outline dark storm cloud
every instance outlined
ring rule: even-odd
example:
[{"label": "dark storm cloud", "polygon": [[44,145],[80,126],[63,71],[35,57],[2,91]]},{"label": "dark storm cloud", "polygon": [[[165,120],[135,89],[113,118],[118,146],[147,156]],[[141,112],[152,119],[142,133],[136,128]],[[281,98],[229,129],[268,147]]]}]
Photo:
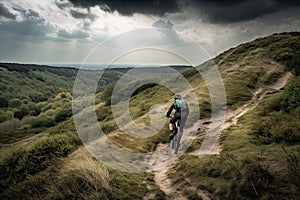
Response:
[{"label": "dark storm cloud", "polygon": [[98,5],[104,10],[109,11],[117,11],[122,14],[125,15],[131,15],[135,13],[151,14],[156,15],[163,15],[166,13],[171,12],[175,12],[179,10],[179,8],[178,4],[176,0],[142,0],[144,1],[138,0],[130,0],[126,1],[114,0],[68,0],[76,6],[87,7]]},{"label": "dark storm cloud", "polygon": [[297,8],[300,4],[299,1],[295,1],[291,0],[292,1],[274,0],[231,0],[227,1],[207,0],[189,0],[184,3],[184,7],[191,7],[198,11],[199,15],[209,22],[220,23],[227,23],[244,21],[252,19],[263,16],[267,14],[276,12],[297,6]]},{"label": "dark storm cloud", "polygon": [[201,0],[197,2],[195,1],[191,1],[190,5],[199,11],[200,16],[205,20],[210,22],[221,23],[226,23],[244,21],[252,19],[259,17],[268,13],[275,12],[278,8],[275,7],[274,4],[268,4],[267,1],[256,0],[232,1],[227,3],[223,3],[212,1]]},{"label": "dark storm cloud", "polygon": [[15,19],[16,17],[16,15],[15,15],[9,11],[9,9],[2,3],[0,3],[0,16],[1,16],[11,19]]},{"label": "dark storm cloud", "polygon": [[162,15],[169,13],[174,13],[182,11],[186,9],[193,10],[192,15],[195,16],[199,16],[206,21],[214,23],[227,23],[244,21],[249,20],[266,15],[267,14],[276,12],[290,8],[299,7],[300,5],[300,0],[144,0],[146,1],[134,0],[121,1],[115,0],[68,0],[76,6],[84,7],[88,8],[92,6],[99,5],[103,10],[110,11],[115,11],[115,10],[124,15],[131,15],[135,13]]}]

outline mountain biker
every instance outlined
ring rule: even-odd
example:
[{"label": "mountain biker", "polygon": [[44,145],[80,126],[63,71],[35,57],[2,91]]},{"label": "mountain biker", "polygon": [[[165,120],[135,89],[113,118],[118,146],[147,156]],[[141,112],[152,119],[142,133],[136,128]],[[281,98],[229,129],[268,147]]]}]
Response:
[{"label": "mountain biker", "polygon": [[171,141],[178,131],[175,124],[178,120],[181,120],[180,125],[180,131],[182,131],[185,124],[187,118],[189,114],[189,109],[188,105],[184,99],[183,99],[179,93],[176,93],[174,96],[174,102],[170,107],[166,115],[166,117],[168,117],[169,119],[171,112],[172,114],[173,109],[175,109],[175,112],[173,116],[170,120],[169,127],[170,131],[170,135],[169,138]]}]

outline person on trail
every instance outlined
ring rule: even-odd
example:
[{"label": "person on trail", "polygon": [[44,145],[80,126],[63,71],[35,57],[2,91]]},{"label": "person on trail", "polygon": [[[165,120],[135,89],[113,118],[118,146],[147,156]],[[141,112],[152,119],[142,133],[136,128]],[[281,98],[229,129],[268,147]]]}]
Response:
[{"label": "person on trail", "polygon": [[168,117],[169,118],[174,108],[175,110],[175,112],[173,116],[170,120],[169,126],[170,132],[170,134],[169,139],[172,140],[175,135],[176,135],[178,131],[175,124],[178,120],[182,120],[180,122],[180,131],[182,131],[185,124],[188,116],[189,114],[189,109],[188,105],[184,99],[182,98],[180,94],[176,93],[174,96],[174,102],[170,107],[166,115],[166,117]]}]

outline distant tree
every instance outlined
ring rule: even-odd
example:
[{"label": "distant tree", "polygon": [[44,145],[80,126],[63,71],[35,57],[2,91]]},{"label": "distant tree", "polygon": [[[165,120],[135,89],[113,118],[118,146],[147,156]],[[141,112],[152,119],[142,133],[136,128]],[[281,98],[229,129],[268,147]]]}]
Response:
[{"label": "distant tree", "polygon": [[0,96],[0,105],[1,109],[3,107],[8,107],[8,101],[6,97],[2,96]]}]

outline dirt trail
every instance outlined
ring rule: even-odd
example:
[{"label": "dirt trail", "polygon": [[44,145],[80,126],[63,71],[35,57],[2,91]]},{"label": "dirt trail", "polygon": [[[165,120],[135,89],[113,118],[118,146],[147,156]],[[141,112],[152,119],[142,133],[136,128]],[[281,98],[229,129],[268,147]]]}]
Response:
[{"label": "dirt trail", "polygon": [[[178,184],[173,184],[171,179],[168,177],[168,173],[172,170],[172,166],[176,165],[176,162],[175,162],[168,166],[169,163],[167,163],[171,156],[174,156],[174,154],[170,148],[166,146],[169,144],[159,144],[156,150],[162,152],[155,157],[153,157],[148,161],[150,165],[165,166],[154,171],[154,178],[155,182],[159,187],[166,195],[166,199],[170,199],[187,200],[183,193],[183,189],[182,185]],[[203,120],[199,120],[201,121],[196,122],[190,127],[188,127],[182,137],[181,144],[178,154],[183,154],[188,147],[190,143],[196,136],[198,132],[202,127]],[[198,195],[200,197],[205,200],[210,200],[210,199],[205,192],[197,189],[190,184],[189,189],[195,191]],[[164,152],[160,150],[165,149]]]},{"label": "dirt trail", "polygon": [[[228,111],[226,117],[226,121],[222,128],[223,131],[233,125],[236,125],[241,117],[250,110],[254,109],[263,98],[267,94],[273,91],[277,91],[283,88],[292,76],[293,75],[289,72],[284,75],[275,83],[271,85],[266,88],[260,88],[253,93],[253,96],[249,102],[243,105],[237,109],[232,111]],[[162,191],[164,191],[167,196],[167,199],[186,199],[180,192],[177,187],[172,184],[170,179],[167,176],[168,171],[169,173],[170,168],[166,167],[161,170],[154,173],[155,177],[155,181]],[[204,191],[198,190],[195,188],[193,188],[202,199],[207,200],[212,199]],[[218,154],[222,151],[222,147],[219,142],[209,154]],[[200,149],[187,154],[194,155],[198,156],[200,152]],[[199,125],[206,124],[202,121],[199,121]],[[184,138],[182,142],[184,143]],[[206,126],[208,125],[203,125]]]},{"label": "dirt trail", "polygon": [[[289,79],[293,76],[291,72],[287,72],[273,84],[265,88],[260,88],[253,93],[253,96],[249,102],[243,105],[235,110],[231,111],[228,111],[226,117],[226,121],[222,128],[222,131],[230,127],[230,126],[237,125],[239,119],[250,110],[254,109],[258,104],[264,97],[267,93],[268,94],[279,91],[280,90],[286,85]],[[218,154],[222,151],[222,147],[220,143],[218,143],[210,153],[211,154]],[[198,156],[200,152],[200,149],[189,153],[189,155],[194,155]]]},{"label": "dirt trail", "polygon": [[186,178],[185,181],[189,183],[189,186],[187,186],[183,187],[183,185],[179,183],[180,184],[172,184],[171,178],[170,180],[168,177],[168,172],[170,172],[171,168],[172,167],[167,167],[155,172],[154,178],[155,182],[159,187],[166,195],[166,199],[169,200],[177,199],[180,200],[186,200],[188,199],[184,196],[182,188],[183,188],[195,191],[199,197],[204,200],[210,200],[211,198],[203,191],[198,189],[193,186],[191,181],[190,180]]},{"label": "dirt trail", "polygon": [[185,198],[179,188],[173,185],[171,180],[168,178],[167,174],[170,168],[171,167],[167,167],[155,172],[154,178],[155,182],[159,187],[165,193],[167,197],[166,199],[172,199],[185,200],[188,198]]}]

